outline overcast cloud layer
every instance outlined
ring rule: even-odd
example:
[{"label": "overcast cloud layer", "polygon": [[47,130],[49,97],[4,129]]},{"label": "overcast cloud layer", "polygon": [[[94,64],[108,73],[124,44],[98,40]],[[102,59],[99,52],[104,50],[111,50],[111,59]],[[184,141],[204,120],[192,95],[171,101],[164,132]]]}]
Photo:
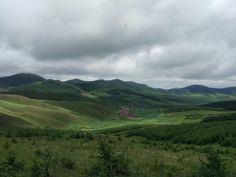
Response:
[{"label": "overcast cloud layer", "polygon": [[191,84],[203,84],[216,87],[236,86],[236,0],[230,0],[127,0],[123,1],[119,0],[71,0],[67,1],[57,0],[1,0],[0,9],[0,76],[24,72],[32,72],[46,77],[64,80],[74,78],[90,80],[97,79],[110,79],[117,78],[145,83],[155,87],[162,87],[166,88],[183,86]]}]

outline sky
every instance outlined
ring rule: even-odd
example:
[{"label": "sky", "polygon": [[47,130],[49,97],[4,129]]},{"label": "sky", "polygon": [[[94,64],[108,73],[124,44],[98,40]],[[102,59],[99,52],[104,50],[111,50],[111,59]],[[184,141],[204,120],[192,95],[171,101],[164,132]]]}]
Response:
[{"label": "sky", "polygon": [[113,79],[117,78],[147,84],[153,87],[164,88],[182,87],[193,84],[201,84],[213,87],[221,87],[236,86],[236,0],[130,0],[67,0],[1,0],[0,11],[0,76],[4,76],[23,72],[39,74],[47,78],[65,80],[76,78],[85,80],[108,79]]}]

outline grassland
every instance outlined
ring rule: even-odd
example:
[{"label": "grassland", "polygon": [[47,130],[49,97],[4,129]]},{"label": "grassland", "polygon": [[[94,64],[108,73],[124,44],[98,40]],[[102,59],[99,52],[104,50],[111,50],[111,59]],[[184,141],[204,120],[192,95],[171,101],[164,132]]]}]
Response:
[{"label": "grassland", "polygon": [[64,109],[63,108],[51,105],[39,100],[28,99],[28,98],[20,96],[8,95],[1,95],[0,106],[0,112],[5,115],[7,115],[15,119],[18,119],[23,121],[26,122],[34,127],[49,128],[51,128],[66,129],[71,127],[71,125],[84,126],[84,117],[74,113],[68,110]]},{"label": "grassland", "polygon": [[[132,110],[135,115],[133,119],[127,119],[121,118],[116,115],[116,111],[114,107],[96,101],[84,100],[71,102],[63,101],[48,101],[31,99],[23,96],[11,95],[0,95],[0,112],[5,118],[0,119],[5,122],[5,126],[7,121],[11,122],[14,120],[20,120],[15,124],[22,127],[27,126],[46,128],[63,129],[82,129],[91,130],[112,128],[125,126],[128,125],[161,125],[172,124],[195,123],[201,122],[206,117],[236,113],[234,111],[216,110],[208,108],[202,108],[186,110],[180,110],[176,112],[169,112],[168,109],[160,108],[133,108]],[[6,119],[7,115],[9,119]],[[14,124],[9,124],[10,126]]]}]

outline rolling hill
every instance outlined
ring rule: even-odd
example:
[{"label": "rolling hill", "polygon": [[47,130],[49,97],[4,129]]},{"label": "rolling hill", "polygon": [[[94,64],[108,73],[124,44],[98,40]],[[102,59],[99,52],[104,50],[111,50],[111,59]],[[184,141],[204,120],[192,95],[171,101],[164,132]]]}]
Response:
[{"label": "rolling hill", "polygon": [[[0,121],[3,126],[34,127],[46,127],[64,129],[76,128],[95,129],[114,127],[133,124],[175,124],[187,122],[199,122],[205,117],[224,114],[224,111],[232,111],[229,113],[234,113],[236,107],[229,109],[217,110],[220,105],[230,105],[234,99],[236,101],[235,87],[220,89],[211,88],[199,85],[194,85],[184,88],[167,90],[152,88],[146,85],[133,82],[128,82],[116,79],[112,80],[83,81],[78,79],[70,80],[65,82],[45,79],[43,77],[32,74],[19,74],[11,76],[0,78]],[[120,117],[117,113],[124,106],[129,108],[133,115],[133,120],[128,120]]]},{"label": "rolling hill", "polygon": [[6,127],[14,125],[20,127],[44,127],[62,129],[66,129],[76,127],[82,127],[86,125],[83,123],[87,121],[83,116],[58,106],[52,105],[40,100],[36,100],[21,96],[9,95],[0,95],[0,124],[2,124]]}]

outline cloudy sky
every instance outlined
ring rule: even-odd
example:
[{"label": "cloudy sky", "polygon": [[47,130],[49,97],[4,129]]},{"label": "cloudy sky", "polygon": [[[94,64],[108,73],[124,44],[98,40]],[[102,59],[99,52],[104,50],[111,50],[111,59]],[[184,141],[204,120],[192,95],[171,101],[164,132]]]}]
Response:
[{"label": "cloudy sky", "polygon": [[185,86],[191,84],[203,84],[216,87],[223,87],[236,85],[236,0],[130,0],[55,0],[0,0],[0,77],[21,72],[29,72],[39,74],[45,77],[65,80],[73,78],[78,78],[87,80],[119,78],[125,80],[131,80],[148,84],[154,87],[168,88]]}]

